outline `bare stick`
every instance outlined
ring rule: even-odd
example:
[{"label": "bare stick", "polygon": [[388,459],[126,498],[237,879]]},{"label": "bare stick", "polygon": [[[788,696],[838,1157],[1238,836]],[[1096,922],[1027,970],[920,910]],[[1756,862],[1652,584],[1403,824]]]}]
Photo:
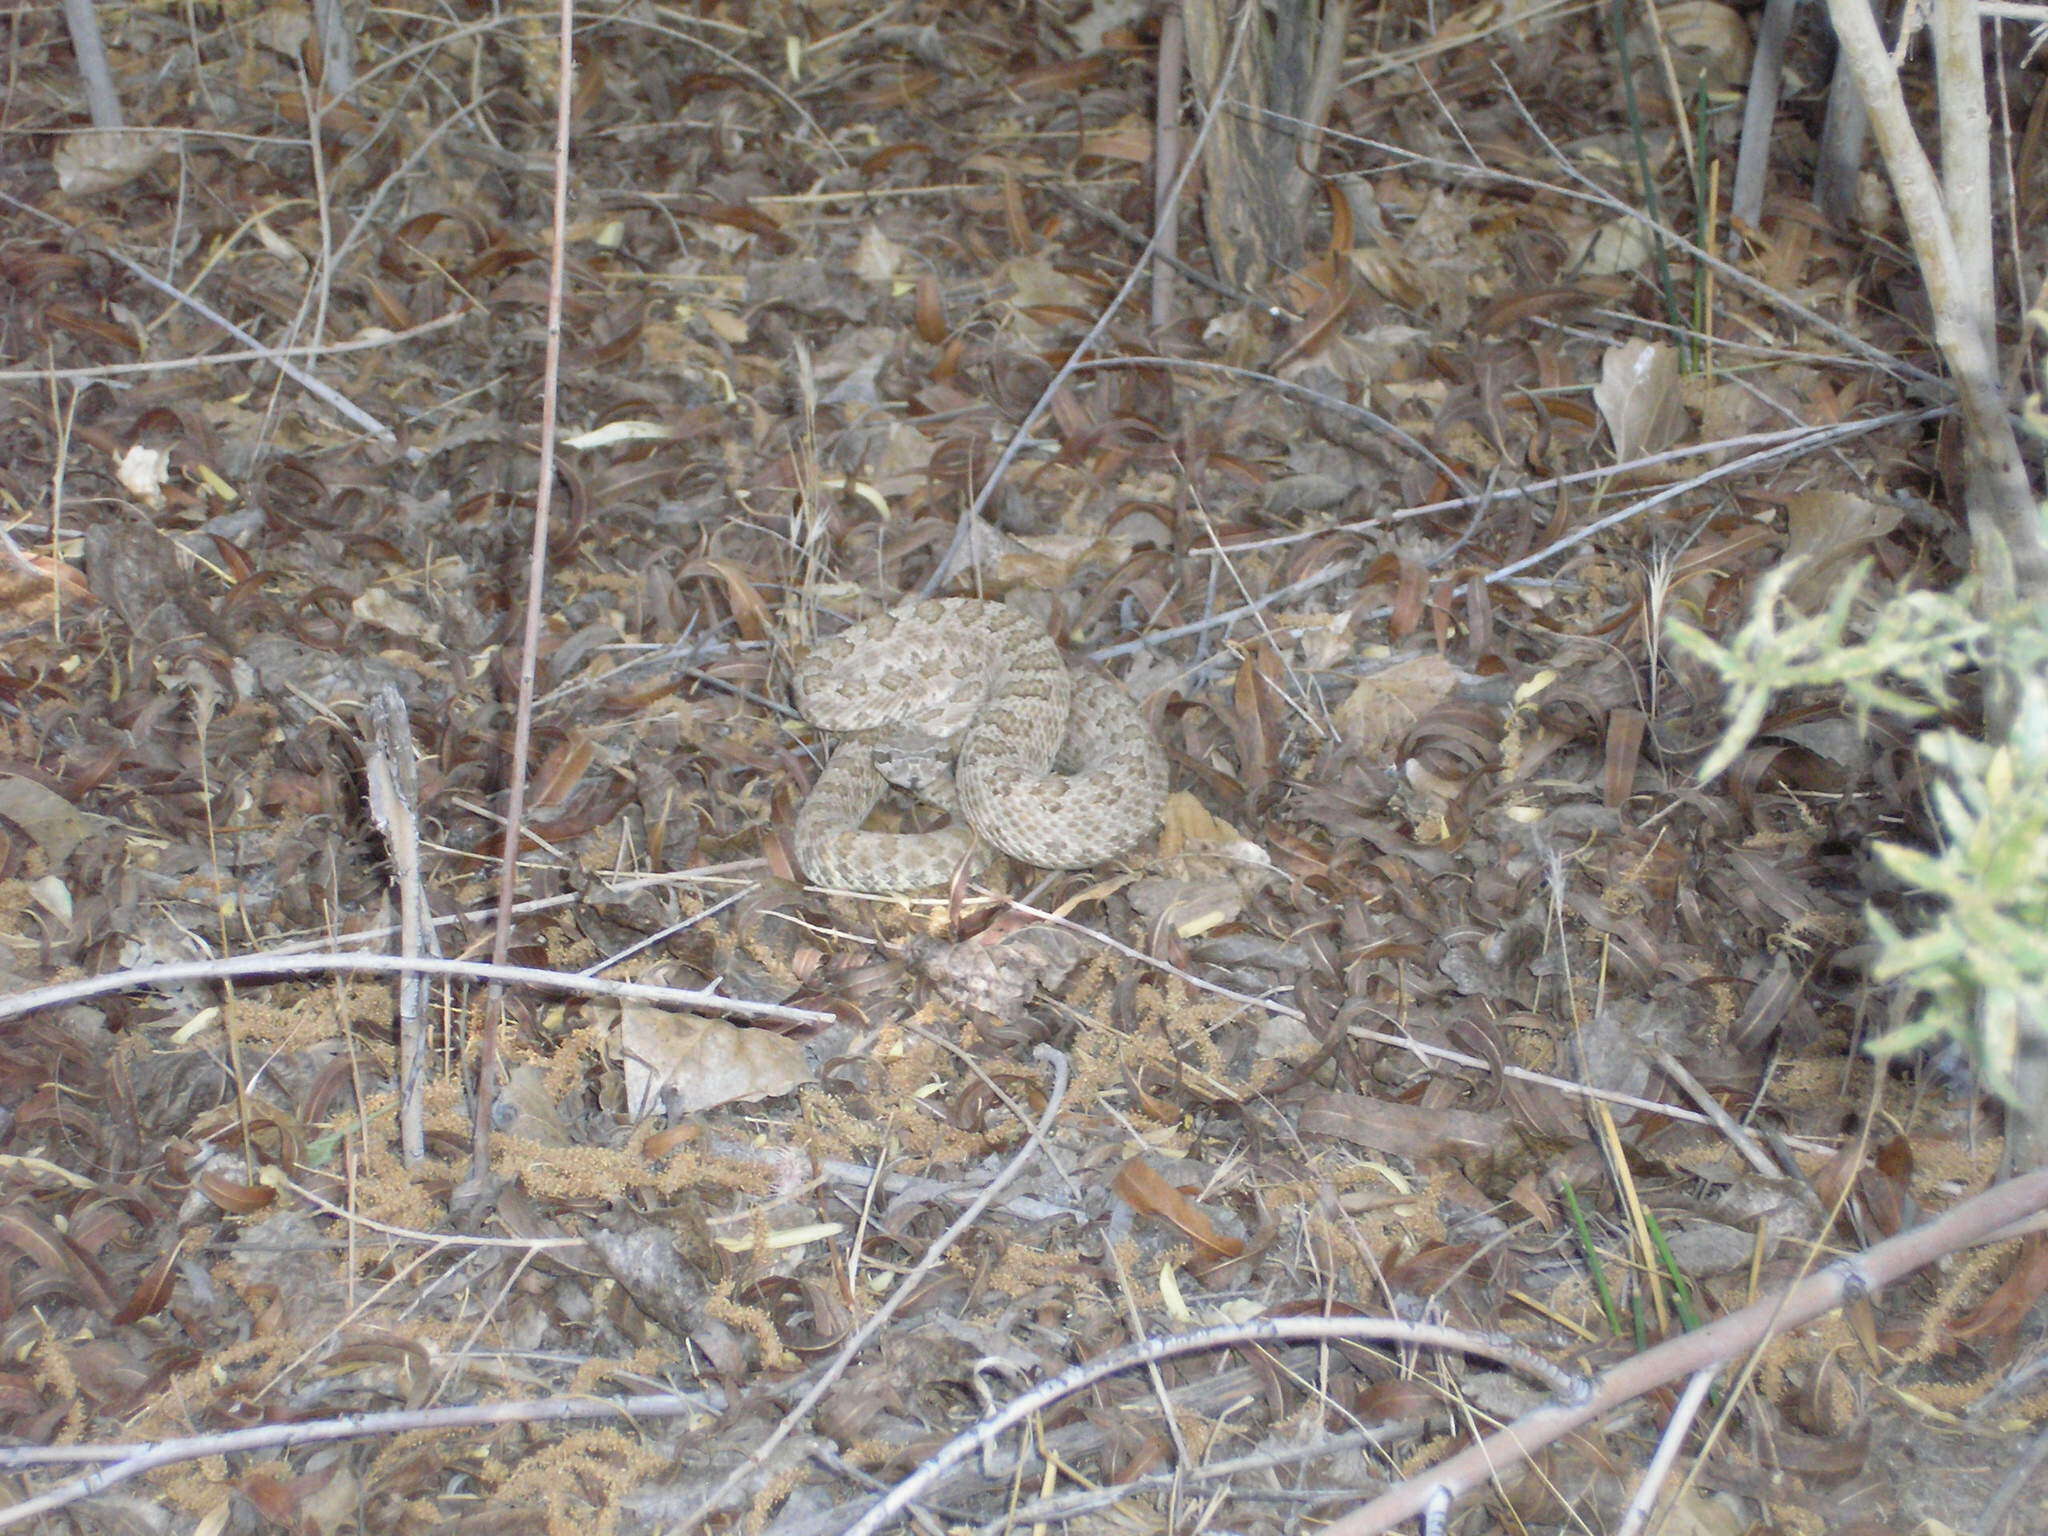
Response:
[{"label": "bare stick", "polygon": [[318,92],[325,101],[334,102],[346,99],[354,91],[355,75],[352,31],[341,0],[312,0],[322,66]]},{"label": "bare stick", "polygon": [[[545,596],[548,536],[555,472],[572,101],[574,86],[574,0],[560,0],[558,15],[558,56],[553,201],[538,469],[508,788],[492,957],[498,965],[507,961],[516,892],[543,601]],[[470,1188],[480,1190],[489,1176],[489,1145],[503,995],[495,992],[481,1019],[473,1122]]]},{"label": "bare stick", "polygon": [[[436,930],[424,920],[428,910],[419,856],[417,751],[404,698],[396,687],[388,684],[373,696],[369,710],[370,729],[366,755],[369,809],[385,842],[400,902],[400,955],[411,959],[428,952],[440,956]],[[429,1046],[423,1017],[426,994],[425,976],[410,970],[401,979],[398,998],[399,1120],[401,1154],[409,1166],[425,1158],[424,1095]]]},{"label": "bare stick", "polygon": [[1718,1373],[1718,1369],[1710,1367],[1696,1372],[1689,1381],[1660,1439],[1657,1450],[1642,1476],[1615,1536],[1638,1536],[1654,1511],[1658,1494],[1668,1477],[1697,1413]]},{"label": "bare stick", "polygon": [[2033,1439],[1995,1491],[1969,1536],[1997,1536],[2006,1514],[2024,1491],[2027,1481],[2048,1457],[2048,1428],[2044,1428]]},{"label": "bare stick", "polygon": [[795,1023],[830,1024],[837,1021],[833,1014],[731,997],[714,991],[696,991],[518,966],[362,952],[308,954],[258,954],[133,969],[70,981],[0,998],[0,1020],[108,994],[194,981],[211,982],[250,976],[308,975],[341,972],[400,974],[411,972],[464,978],[497,984],[532,986],[552,991],[646,1001],[676,1008]]},{"label": "bare stick", "polygon": [[126,124],[104,49],[102,35],[92,0],[64,0],[63,9],[73,49],[75,63],[87,98],[88,108],[94,127],[101,130],[120,130]]},{"label": "bare stick", "polygon": [[1743,1355],[1774,1334],[1795,1328],[1960,1250],[1997,1235],[2010,1224],[2048,1206],[2048,1170],[2009,1180],[1955,1205],[1937,1219],[1831,1265],[1793,1287],[1645,1351],[1602,1375],[1585,1401],[1538,1409],[1322,1529],[1322,1536],[1376,1536],[1422,1511],[1437,1488],[1461,1495],[1606,1412],[1657,1387]]},{"label": "bare stick", "polygon": [[1845,57],[1838,54],[1831,79],[1813,186],[1813,202],[1832,223],[1849,226],[1855,215],[1858,180],[1864,148],[1867,141],[1868,119]]},{"label": "bare stick", "polygon": [[467,305],[407,329],[348,340],[269,347],[258,345],[238,351],[200,354],[156,360],[49,369],[0,369],[0,383],[85,380],[154,374],[262,361],[281,367],[285,359],[297,357],[313,358],[390,348],[479,316],[482,312]]},{"label": "bare stick", "polygon": [[1774,126],[1785,59],[1785,50],[1798,0],[1768,0],[1755,45],[1730,206],[1731,218],[1754,227],[1760,222]]},{"label": "bare stick", "polygon": [[1154,151],[1154,229],[1150,320],[1155,336],[1171,325],[1174,311],[1174,266],[1177,256],[1180,200],[1174,194],[1173,182],[1179,167],[1180,137],[1180,98],[1185,52],[1184,16],[1177,0],[1165,9],[1158,48]]},{"label": "bare stick", "polygon": [[[186,1437],[119,1449],[128,1453],[120,1460],[28,1500],[0,1509],[0,1528],[17,1525],[94,1495],[158,1467],[208,1457],[382,1435],[395,1435],[488,1425],[617,1417],[628,1419],[714,1412],[712,1404],[697,1394],[659,1393],[609,1400],[576,1397],[357,1414],[339,1418],[259,1426],[217,1434]],[[49,1447],[22,1447],[31,1460],[49,1460]],[[82,1460],[94,1457],[99,1447],[68,1447]],[[12,1465],[9,1449],[0,1448],[0,1466]]]},{"label": "bare stick", "polygon": [[1996,292],[1992,246],[1990,127],[1983,60],[1984,41],[1976,4],[1937,0],[1929,19],[1936,60],[1941,158],[1941,190],[1958,257],[1961,307],[1988,350],[1996,347],[1994,320]]},{"label": "bare stick", "polygon": [[[1829,0],[1829,9],[1842,50],[1869,114],[1928,291],[1937,343],[1951,371],[1965,422],[1966,497],[1973,542],[1991,611],[2003,610],[2017,599],[2036,601],[2048,590],[2048,544],[2044,544],[2032,494],[2000,383],[1992,344],[1983,327],[1985,298],[1966,291],[1980,260],[1973,245],[1966,259],[1933,168],[1913,129],[1896,71],[1892,66],[1867,0]],[[1969,85],[1943,68],[1942,93]],[[1974,204],[1975,191],[1963,188],[1964,205]]]}]

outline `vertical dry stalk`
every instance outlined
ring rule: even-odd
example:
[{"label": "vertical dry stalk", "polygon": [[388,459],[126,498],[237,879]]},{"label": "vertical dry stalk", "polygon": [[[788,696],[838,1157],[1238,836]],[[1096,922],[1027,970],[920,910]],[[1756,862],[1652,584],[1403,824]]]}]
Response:
[{"label": "vertical dry stalk", "polygon": [[1988,124],[1976,7],[1970,0],[1937,0],[1934,30],[1939,43],[1939,95],[1947,188],[1942,187],[1911,125],[1897,74],[1883,44],[1869,0],[1828,0],[1842,52],[1867,109],[1929,295],[1937,344],[1955,381],[1965,434],[1966,503],[1973,543],[1988,604],[2000,610],[2019,598],[2048,598],[2048,547],[2044,547],[2035,504],[1999,378],[1992,324]]},{"label": "vertical dry stalk", "polygon": [[1174,312],[1174,275],[1172,263],[1178,254],[1178,199],[1171,196],[1180,161],[1181,141],[1179,117],[1185,54],[1183,17],[1179,4],[1170,4],[1163,19],[1158,50],[1153,179],[1155,229],[1150,318],[1154,334],[1162,333],[1171,325]]},{"label": "vertical dry stalk", "polygon": [[[1991,221],[1989,127],[1978,12],[1973,0],[1936,0],[1933,16],[1944,180],[1939,183],[1908,118],[1896,71],[1884,47],[1868,0],[1828,0],[1846,62],[1865,102],[1929,295],[1938,345],[1955,380],[1965,433],[1965,499],[1985,610],[1994,614],[2048,602],[2048,550],[1997,367]],[[2020,1169],[2048,1168],[2048,1050],[2023,1051],[2013,1074],[2017,1100],[2010,1115],[2006,1165]],[[1994,680],[1987,701],[1987,735],[1996,743],[2010,732],[2011,691]],[[2022,1033],[2037,1037],[2048,1021],[2023,1020]]]},{"label": "vertical dry stalk", "polygon": [[1228,0],[1187,0],[1183,7],[1189,63],[1203,93],[1224,93],[1250,110],[1226,114],[1216,131],[1204,175],[1203,217],[1219,275],[1240,287],[1256,290],[1276,271],[1288,271],[1301,262],[1311,205],[1315,148],[1281,126],[1275,117],[1321,126],[1335,97],[1352,0],[1281,0],[1261,7],[1242,61],[1232,71],[1226,59]]},{"label": "vertical dry stalk", "polygon": [[[529,760],[542,604],[546,595],[547,549],[555,469],[565,262],[569,156],[574,88],[574,38],[575,0],[558,0],[557,76],[553,198],[537,481],[519,668],[495,929],[492,952],[493,962],[502,965],[508,956],[512,913],[515,902]],[[464,1189],[479,1191],[486,1187],[499,1034],[502,1027],[503,990],[495,987],[481,1016],[470,1172]]]}]

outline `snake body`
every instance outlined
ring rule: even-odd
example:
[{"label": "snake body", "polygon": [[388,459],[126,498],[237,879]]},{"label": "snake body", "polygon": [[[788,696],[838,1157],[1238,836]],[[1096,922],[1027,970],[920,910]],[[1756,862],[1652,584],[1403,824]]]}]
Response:
[{"label": "snake body", "polygon": [[[809,880],[848,891],[895,892],[943,886],[981,844],[1042,868],[1084,868],[1123,852],[1157,826],[1166,788],[1165,759],[1128,694],[1107,677],[1070,670],[1051,639],[1031,616],[998,602],[953,598],[912,603],[860,623],[816,647],[796,670],[796,697],[806,720],[843,738],[795,819],[795,852]],[[892,782],[954,812],[954,825],[933,832],[897,834],[863,831],[863,824]]]}]

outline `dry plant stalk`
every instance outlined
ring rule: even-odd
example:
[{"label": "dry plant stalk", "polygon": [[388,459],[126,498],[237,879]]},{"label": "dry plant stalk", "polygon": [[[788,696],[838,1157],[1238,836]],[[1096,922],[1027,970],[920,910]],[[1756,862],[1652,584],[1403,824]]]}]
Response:
[{"label": "dry plant stalk", "polygon": [[[2048,548],[2006,401],[1996,354],[1991,219],[1989,125],[1977,7],[1969,0],[1937,0],[1929,24],[1935,40],[1943,177],[1938,180],[1907,114],[1900,83],[1867,0],[1828,0],[1845,61],[1862,95],[1927,288],[1938,345],[1955,381],[1965,434],[1965,498],[1984,611],[1995,615],[2048,598]],[[2016,1111],[2007,1148],[2010,1167],[2048,1167],[2048,1114]],[[2016,1069],[2015,1085],[2022,1105],[2048,1104],[2048,1051],[2024,1054]],[[2004,706],[1994,691],[1986,731],[1995,740],[2005,735]]]},{"label": "dry plant stalk", "polygon": [[1228,0],[1188,0],[1184,8],[1188,60],[1203,93],[1223,92],[1249,109],[1224,115],[1210,153],[1203,207],[1205,224],[1218,269],[1233,283],[1256,291],[1274,271],[1288,271],[1301,262],[1311,204],[1314,148],[1277,124],[1280,118],[1321,126],[1337,89],[1352,0],[1285,0],[1261,9],[1242,60],[1232,71],[1226,57]]},{"label": "dry plant stalk", "polygon": [[2048,593],[2048,547],[2044,547],[2036,506],[2000,383],[1993,329],[1988,117],[1976,9],[1968,0],[1937,0],[1932,25],[1937,42],[1939,106],[1942,126],[1943,177],[1939,180],[1911,124],[1898,76],[1867,0],[1829,0],[1830,14],[1849,69],[1864,101],[1929,295],[1936,341],[1955,382],[1964,427],[1967,514],[1987,601],[1994,611]]}]

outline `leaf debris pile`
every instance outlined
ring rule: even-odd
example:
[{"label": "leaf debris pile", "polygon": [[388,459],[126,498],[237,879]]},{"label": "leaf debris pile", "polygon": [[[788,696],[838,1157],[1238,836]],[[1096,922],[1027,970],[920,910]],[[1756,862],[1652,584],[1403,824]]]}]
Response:
[{"label": "leaf debris pile", "polygon": [[[710,1511],[715,1528],[825,1534],[1016,1387],[1127,1341],[1260,1312],[1433,1314],[1593,1368],[1902,1227],[1989,1179],[1998,1119],[1963,1083],[1879,1076],[1855,1046],[1886,1021],[1861,972],[1867,900],[1904,917],[1866,848],[1927,835],[1910,734],[1801,697],[1711,786],[1689,772],[1719,736],[1718,685],[1659,641],[1667,615],[1726,632],[1765,573],[1805,555],[1794,601],[1821,598],[1864,556],[1882,585],[1948,579],[1964,553],[1939,450],[1906,387],[1930,356],[1896,249],[1793,211],[1819,103],[1794,100],[1779,148],[1786,195],[1721,280],[1629,219],[1639,147],[1673,225],[1694,237],[1687,155],[1730,156],[1738,106],[1683,125],[1645,72],[1641,145],[1627,127],[1613,39],[1590,11],[1438,29],[1413,5],[1354,24],[1302,260],[1255,293],[1182,280],[1164,327],[1123,309],[1005,479],[950,585],[1016,603],[1129,686],[1170,754],[1177,788],[1162,836],[1115,870],[1001,871],[954,902],[850,902],[800,885],[785,837],[819,755],[784,702],[792,650],[919,589],[1000,449],[1127,274],[1151,219],[1153,23],[912,1],[895,7],[611,9],[579,32],[557,486],[514,961],[724,991],[832,1013],[808,1034],[600,999],[511,994],[487,1195],[464,1200],[477,991],[437,988],[425,1163],[397,1157],[393,990],[379,978],[123,992],[5,1022],[0,1431],[22,1445],[135,1440],[456,1402],[687,1390],[694,1414],[597,1428],[512,1421],[173,1466],[58,1516],[85,1530],[653,1531],[692,1517],[1007,1158],[1028,1160],[798,1428]],[[352,95],[314,111],[288,11],[136,7],[102,12],[130,119],[182,130],[83,181],[68,38],[54,7],[14,15],[7,206],[0,210],[0,490],[25,561],[1,567],[0,858],[6,987],[283,946],[391,948],[397,901],[364,789],[362,704],[395,687],[413,719],[427,890],[448,956],[487,952],[535,480],[549,229],[552,48],[533,14],[373,12]],[[1485,1362],[1346,1345],[1193,1357],[1109,1380],[1037,1424],[1021,1474],[1011,1444],[943,1486],[944,1520],[1194,1521],[1254,1532],[1320,1524],[1541,1398]],[[1982,1468],[2048,1398],[2015,1369],[2048,1268],[2039,1242],[1985,1249],[1769,1346],[1675,1516],[1697,1530],[1894,1531],[1982,1499]],[[1650,1403],[1504,1474],[1452,1528],[1602,1529],[1619,1517],[1663,1424]],[[295,358],[386,437],[252,359],[136,369],[242,347],[119,256]],[[1050,1087],[1048,1045],[1072,1076],[1043,1144],[1028,1143]],[[1792,427],[1804,445],[1717,475]],[[1696,1090],[1744,1128],[1702,1124]]]}]

